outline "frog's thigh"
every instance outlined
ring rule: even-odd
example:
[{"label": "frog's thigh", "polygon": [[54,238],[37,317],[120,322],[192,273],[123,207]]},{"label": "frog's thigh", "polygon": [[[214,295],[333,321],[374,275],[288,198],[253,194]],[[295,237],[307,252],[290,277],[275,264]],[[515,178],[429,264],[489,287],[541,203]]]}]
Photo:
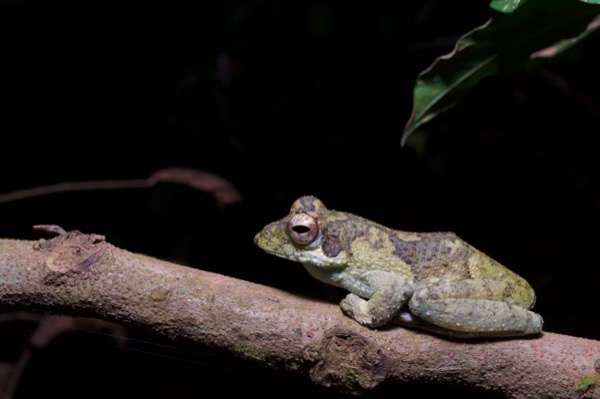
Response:
[{"label": "frog's thigh", "polygon": [[[352,318],[361,324],[370,327],[379,327],[389,322],[398,312],[405,303],[412,293],[412,286],[401,276],[395,273],[379,271],[372,271],[363,276],[363,277],[369,288],[370,296],[367,301],[354,293],[350,293],[344,298],[340,304],[343,311]],[[366,291],[355,291],[361,295],[366,296]]]},{"label": "frog's thigh", "polygon": [[521,289],[513,283],[493,280],[462,280],[426,287],[416,291],[409,303],[410,311],[424,320],[443,328],[459,332],[472,333],[479,335],[521,335],[538,333],[542,329],[543,320],[539,315],[516,303],[523,302],[517,294],[516,299],[505,294]]}]

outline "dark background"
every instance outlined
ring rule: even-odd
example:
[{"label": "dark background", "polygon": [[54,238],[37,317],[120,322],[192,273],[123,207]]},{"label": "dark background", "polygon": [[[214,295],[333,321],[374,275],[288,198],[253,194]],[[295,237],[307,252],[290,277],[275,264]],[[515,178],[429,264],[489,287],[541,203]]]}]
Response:
[{"label": "dark background", "polygon": [[[326,297],[325,289],[299,265],[268,256],[253,246],[252,237],[264,224],[284,216],[295,198],[308,194],[319,196],[329,208],[353,212],[394,228],[417,231],[450,230],[528,279],[539,296],[535,309],[544,316],[546,331],[598,339],[600,331],[597,315],[597,247],[600,197],[598,190],[598,35],[541,71],[485,80],[464,102],[415,133],[403,149],[398,143],[410,112],[414,79],[437,56],[448,52],[458,36],[479,25],[494,14],[485,1],[360,2],[200,1],[172,1],[153,4],[59,1],[0,1],[0,138],[0,193],[60,182],[144,178],[165,167],[184,166],[222,175],[241,192],[244,202],[219,209],[210,194],[168,183],[148,189],[69,192],[0,204],[0,237],[38,239],[30,226],[44,223],[106,235],[108,241],[122,248],[302,294]],[[81,331],[66,333],[45,348],[35,351],[15,396],[22,398],[44,395],[80,396],[186,397],[260,394],[264,396],[332,395],[331,391],[313,386],[306,377],[275,372],[229,359],[152,346],[163,341],[132,330],[132,340],[128,352],[112,347],[112,338]],[[0,326],[6,337],[0,348],[1,361],[13,362],[36,323],[11,322]],[[444,387],[408,387],[403,395],[450,392]],[[547,76],[559,76],[567,80],[570,90],[559,90]],[[595,103],[596,111],[581,105],[582,94]]]}]

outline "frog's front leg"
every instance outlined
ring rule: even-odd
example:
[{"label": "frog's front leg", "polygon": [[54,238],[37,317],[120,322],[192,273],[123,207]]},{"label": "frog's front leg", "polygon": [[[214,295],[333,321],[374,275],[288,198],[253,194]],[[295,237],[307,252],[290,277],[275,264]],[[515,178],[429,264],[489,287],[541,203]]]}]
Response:
[{"label": "frog's front leg", "polygon": [[382,326],[390,321],[406,303],[414,291],[414,286],[399,274],[385,271],[370,271],[359,276],[350,276],[342,281],[342,286],[351,292],[341,301],[340,306],[345,313],[362,325],[372,328]]},{"label": "frog's front leg", "polygon": [[412,313],[424,320],[450,332],[448,335],[467,336],[513,336],[535,334],[541,332],[543,321],[541,316],[527,309],[532,305],[534,298],[531,288],[512,282],[487,279],[474,279],[454,281],[427,286],[417,290],[412,297],[409,303],[409,307]]}]

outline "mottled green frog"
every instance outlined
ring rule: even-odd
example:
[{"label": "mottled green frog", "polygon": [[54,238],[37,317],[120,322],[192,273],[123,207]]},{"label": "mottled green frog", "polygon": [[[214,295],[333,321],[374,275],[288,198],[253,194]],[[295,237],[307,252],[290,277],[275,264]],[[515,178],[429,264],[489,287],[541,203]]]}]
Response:
[{"label": "mottled green frog", "polygon": [[538,334],[544,322],[541,316],[529,310],[535,302],[534,291],[527,281],[450,232],[418,233],[394,230],[353,214],[327,209],[319,199],[305,195],[294,202],[288,216],[267,226],[255,236],[255,243],[266,252],[289,260],[301,262],[312,276],[323,282],[345,289],[350,293],[339,303],[343,312],[364,326],[376,328],[392,322],[445,335],[459,337],[499,337]]}]

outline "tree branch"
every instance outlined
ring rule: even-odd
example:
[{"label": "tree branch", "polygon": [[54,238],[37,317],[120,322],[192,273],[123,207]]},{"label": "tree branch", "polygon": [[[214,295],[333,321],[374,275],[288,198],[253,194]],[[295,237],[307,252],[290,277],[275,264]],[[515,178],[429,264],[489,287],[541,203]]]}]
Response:
[{"label": "tree branch", "polygon": [[409,382],[432,382],[467,385],[485,390],[498,392],[510,398],[600,398],[599,375],[600,342],[550,333],[527,339],[458,341],[397,327],[381,330],[370,330],[343,316],[337,305],[300,297],[269,287],[169,263],[117,248],[104,241],[104,236],[52,230],[61,234],[54,239],[36,241],[0,240],[0,310],[22,309],[79,316],[92,316],[129,325],[141,326],[168,337],[187,340],[205,348],[226,352],[273,367],[309,373],[314,382],[358,395],[383,383],[400,386]]}]

